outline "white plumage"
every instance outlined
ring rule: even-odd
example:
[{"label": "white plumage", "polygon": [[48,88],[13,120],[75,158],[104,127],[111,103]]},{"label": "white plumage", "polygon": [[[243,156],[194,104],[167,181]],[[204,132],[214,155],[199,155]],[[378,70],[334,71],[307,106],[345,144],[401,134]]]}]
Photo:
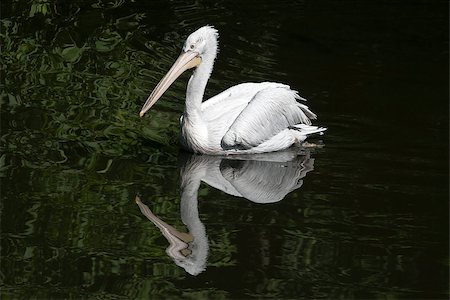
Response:
[{"label": "white plumage", "polygon": [[326,128],[311,126],[311,120],[316,119],[316,115],[308,109],[306,105],[299,101],[306,101],[287,85],[269,82],[240,84],[230,88],[206,101],[202,102],[205,89],[212,70],[218,49],[217,42],[218,33],[212,26],[204,26],[193,33],[187,38],[180,56],[146,101],[140,113],[141,117],[157,101],[171,84],[181,73],[190,68],[195,68],[187,87],[184,115],[180,118],[181,134],[181,142],[184,148],[195,153],[214,154],[234,154],[271,152],[285,149],[295,144],[301,144],[310,134],[324,132]]}]

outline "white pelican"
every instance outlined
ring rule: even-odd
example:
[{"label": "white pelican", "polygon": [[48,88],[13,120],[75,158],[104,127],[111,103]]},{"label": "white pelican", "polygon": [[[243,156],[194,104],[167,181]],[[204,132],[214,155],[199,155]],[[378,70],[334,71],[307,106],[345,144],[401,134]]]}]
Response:
[{"label": "white pelican", "polygon": [[259,153],[277,151],[288,148],[294,144],[300,145],[310,134],[323,132],[327,129],[311,125],[311,119],[316,119],[316,115],[309,110],[307,106],[298,102],[298,100],[306,101],[287,85],[272,82],[254,83],[244,83],[232,87],[206,101],[202,102],[205,89],[212,70],[218,49],[218,31],[210,26],[204,26],[190,35],[183,46],[182,53],[165,76],[158,84],[146,101],[140,112],[141,117],[150,109],[181,73],[188,69],[195,68],[187,86],[184,113],[180,119],[181,131],[181,143],[186,150],[196,153],[210,154]]}]

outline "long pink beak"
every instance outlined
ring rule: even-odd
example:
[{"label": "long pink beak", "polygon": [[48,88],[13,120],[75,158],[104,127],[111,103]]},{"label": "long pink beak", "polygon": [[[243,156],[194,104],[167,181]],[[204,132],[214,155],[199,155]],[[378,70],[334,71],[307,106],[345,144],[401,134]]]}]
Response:
[{"label": "long pink beak", "polygon": [[168,72],[158,84],[146,101],[141,110],[139,114],[141,118],[157,101],[176,79],[185,71],[191,68],[198,66],[201,62],[201,58],[199,57],[197,52],[188,51],[182,53],[175,62]]}]

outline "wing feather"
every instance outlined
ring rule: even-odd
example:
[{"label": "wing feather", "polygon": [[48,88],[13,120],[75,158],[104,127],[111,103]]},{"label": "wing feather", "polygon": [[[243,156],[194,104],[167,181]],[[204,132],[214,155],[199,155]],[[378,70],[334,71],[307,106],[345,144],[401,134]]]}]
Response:
[{"label": "wing feather", "polygon": [[234,86],[226,90],[202,103],[201,109],[204,120],[208,128],[210,142],[220,148],[222,138],[236,119],[252,100],[258,92],[268,88],[290,88],[287,86],[279,83],[267,82],[261,83],[245,83]]},{"label": "wing feather", "polygon": [[287,86],[269,87],[258,92],[237,117],[223,137],[221,144],[226,149],[236,148],[243,149],[248,149],[256,146],[269,139],[281,131],[291,126],[298,124],[311,124],[311,119],[315,119],[316,115],[310,111],[306,105],[297,102],[297,100],[303,100],[296,91],[292,90]]}]

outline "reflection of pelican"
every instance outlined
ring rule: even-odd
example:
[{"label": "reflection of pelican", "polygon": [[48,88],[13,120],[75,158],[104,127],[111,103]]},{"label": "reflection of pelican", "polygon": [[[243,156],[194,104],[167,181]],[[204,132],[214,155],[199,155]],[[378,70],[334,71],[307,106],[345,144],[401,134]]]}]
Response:
[{"label": "reflection of pelican", "polygon": [[205,26],[192,33],[187,39],[180,56],[166,75],[152,92],[142,108],[140,116],[144,115],[156,102],[180,74],[186,70],[196,67],[190,79],[187,88],[184,113],[180,120],[181,130],[181,140],[183,147],[192,152],[208,154],[243,153],[261,153],[281,150],[302,142],[311,134],[323,132],[325,128],[311,126],[311,119],[315,119],[316,115],[309,110],[307,106],[298,102],[304,99],[286,85],[269,82],[240,84],[230,88],[210,99],[202,103],[205,88],[211,73],[218,49],[217,32],[213,27]]},{"label": "reflection of pelican", "polygon": [[164,222],[152,213],[150,209],[136,197],[136,201],[142,213],[159,228],[170,244],[165,252],[174,260],[176,264],[182,267],[190,274],[197,275],[205,269],[208,250],[208,243],[205,228],[199,218],[197,196],[201,181],[226,193],[234,196],[243,197],[258,203],[273,203],[281,200],[290,192],[301,187],[304,178],[309,171],[313,170],[314,159],[309,158],[309,153],[299,156],[293,152],[276,152],[278,153],[265,154],[249,157],[236,156],[226,157],[199,155],[187,155],[184,159],[181,171],[181,218],[190,233],[183,233]]}]

